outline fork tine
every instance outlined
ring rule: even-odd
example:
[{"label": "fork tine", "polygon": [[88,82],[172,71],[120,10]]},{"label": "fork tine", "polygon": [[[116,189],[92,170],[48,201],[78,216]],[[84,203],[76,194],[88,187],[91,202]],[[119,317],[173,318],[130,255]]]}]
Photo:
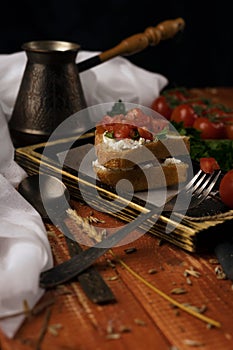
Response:
[{"label": "fork tine", "polygon": [[[163,208],[163,211],[171,212],[174,207],[174,201],[176,204],[175,211],[191,209],[196,207],[205,200],[210,193],[217,181],[221,173],[221,170],[215,172],[211,174],[204,173],[201,169],[197,173],[190,182],[188,182],[184,188],[173,197],[168,200]],[[187,204],[186,198],[188,193],[192,194],[191,195],[191,201]],[[181,199],[177,205],[176,201],[178,195],[181,195]]]},{"label": "fork tine", "polygon": [[193,192],[197,190],[201,187],[206,185],[208,182],[208,177],[206,181],[206,182],[203,183],[203,182],[206,178],[208,176],[206,172],[205,174],[202,170],[201,172],[202,176],[198,180],[187,192],[191,192],[189,191]]},{"label": "fork tine", "polygon": [[187,191],[193,186],[195,182],[200,176],[200,175],[204,172],[200,169],[196,175],[192,178],[193,179],[189,181],[185,187],[185,191],[186,189]]},{"label": "fork tine", "polygon": [[207,187],[210,182],[210,185],[213,183],[211,182],[214,175],[214,173],[210,173],[212,174],[208,174],[208,177],[206,173],[205,175],[207,176],[203,177],[203,181],[204,180],[202,184],[199,185],[201,186],[196,187],[198,186],[193,187],[192,192],[193,194],[198,195],[202,193]]},{"label": "fork tine", "polygon": [[215,172],[210,175],[203,184],[200,188],[193,192],[196,195],[202,195],[204,198],[205,199],[211,191],[215,184],[216,184],[217,180],[219,177],[221,173],[221,171],[216,172],[218,173]]}]

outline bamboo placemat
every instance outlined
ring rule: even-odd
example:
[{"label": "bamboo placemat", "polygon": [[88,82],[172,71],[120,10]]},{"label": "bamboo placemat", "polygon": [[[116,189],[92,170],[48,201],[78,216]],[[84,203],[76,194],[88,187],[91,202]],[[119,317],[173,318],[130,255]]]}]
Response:
[{"label": "bamboo placemat", "polygon": [[[125,208],[125,199],[117,195],[101,184],[97,185],[88,178],[80,178],[74,170],[66,166],[61,169],[57,159],[46,157],[42,156],[44,147],[51,148],[51,153],[53,153],[53,148],[58,152],[66,149],[66,145],[76,141],[74,136],[73,138],[59,140],[49,143],[20,148],[16,149],[16,160],[27,172],[30,176],[40,171],[57,176],[61,173],[63,181],[67,185],[72,196],[78,200],[83,202],[83,197],[79,189],[79,183],[84,184],[84,187],[85,195],[89,202],[94,208],[98,208],[126,222],[133,220],[144,210],[143,205],[138,201],[133,201]],[[192,212],[190,217],[186,216],[181,220],[179,215],[173,215],[172,219],[165,215],[161,215],[153,226],[149,225],[148,232],[160,238],[168,241],[190,252],[199,252],[210,248],[218,241],[224,238],[221,233],[224,231],[226,235],[230,235],[233,216],[233,212],[225,209],[218,199],[214,198],[210,198],[205,202],[203,207],[199,208],[199,213]],[[90,133],[79,140],[79,144],[87,142],[93,139],[93,134]],[[95,195],[96,188],[101,195],[97,197]],[[200,217],[200,212],[206,216],[204,220]],[[144,226],[147,227],[149,222],[146,222]],[[109,207],[114,210],[109,211]]]}]

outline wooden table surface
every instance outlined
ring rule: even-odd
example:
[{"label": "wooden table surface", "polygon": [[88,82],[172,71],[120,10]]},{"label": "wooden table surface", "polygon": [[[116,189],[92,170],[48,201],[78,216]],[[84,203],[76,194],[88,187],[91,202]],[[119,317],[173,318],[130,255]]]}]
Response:
[{"label": "wooden table surface", "polygon": [[[90,301],[84,293],[78,282],[68,283],[46,292],[35,308],[34,313],[27,317],[14,339],[9,340],[0,332],[0,350],[7,350],[54,349],[61,350],[103,350],[108,349],[115,350],[138,349],[155,350],[184,350],[194,348],[199,348],[205,350],[233,350],[233,328],[232,324],[233,316],[233,288],[232,281],[225,279],[218,273],[220,267],[213,252],[199,254],[189,253],[167,242],[162,242],[157,238],[147,233],[131,243],[113,249],[113,254],[109,251],[95,263],[96,267],[112,290],[117,299],[115,303],[104,305],[97,305]],[[46,224],[49,239],[56,264],[69,258],[67,247],[63,236],[54,226]],[[102,225],[119,227],[120,220],[94,210],[83,204],[73,201],[72,205],[81,216],[85,217],[89,215],[101,219]],[[217,90],[218,94],[213,90],[215,96],[221,96],[222,89]],[[187,309],[197,311],[194,315],[187,312]],[[134,248],[132,253],[128,253],[127,248]],[[186,310],[182,308],[185,304]]]}]

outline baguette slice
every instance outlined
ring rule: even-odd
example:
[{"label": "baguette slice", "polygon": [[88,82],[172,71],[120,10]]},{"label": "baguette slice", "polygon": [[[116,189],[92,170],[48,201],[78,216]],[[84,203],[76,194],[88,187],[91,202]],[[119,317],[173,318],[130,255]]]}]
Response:
[{"label": "baguette slice", "polygon": [[[107,168],[99,164],[97,159],[97,161],[93,162],[93,168],[100,181],[115,188],[119,181],[124,179],[130,181],[133,187],[135,192],[140,191],[144,191],[148,189],[156,189],[169,186],[176,185],[185,182],[187,178],[188,165],[183,162],[172,162],[166,161],[159,166],[155,166],[151,164],[151,166],[146,166],[145,168],[141,168],[138,166],[134,166],[133,168],[125,170],[123,169],[113,169]],[[120,183],[120,189],[127,191],[129,187],[127,181]],[[160,174],[162,170],[164,176]]]},{"label": "baguette slice", "polygon": [[95,146],[96,154],[99,164],[111,169],[127,169],[144,162],[150,162],[155,159],[165,159],[169,157],[176,157],[186,155],[189,153],[190,147],[189,141],[189,137],[185,136],[168,136],[164,139],[145,143],[141,146],[124,149],[120,149],[118,146],[120,141],[116,141],[109,139],[108,143],[104,142],[103,133],[98,133],[96,130],[95,137]]}]

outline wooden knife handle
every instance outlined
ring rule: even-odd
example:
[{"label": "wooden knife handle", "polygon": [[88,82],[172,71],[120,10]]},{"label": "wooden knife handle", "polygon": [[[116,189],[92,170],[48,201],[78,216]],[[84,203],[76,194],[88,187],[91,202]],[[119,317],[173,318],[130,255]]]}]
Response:
[{"label": "wooden knife handle", "polygon": [[106,51],[102,52],[99,56],[102,63],[114,57],[121,55],[125,56],[134,54],[143,50],[150,45],[153,46],[157,45],[161,40],[165,40],[173,37],[174,35],[185,28],[185,22],[182,18],[178,18],[173,20],[167,20],[158,24],[157,26],[153,27],[149,27],[142,33],[136,34],[132,36],[125,39],[116,46]]}]

